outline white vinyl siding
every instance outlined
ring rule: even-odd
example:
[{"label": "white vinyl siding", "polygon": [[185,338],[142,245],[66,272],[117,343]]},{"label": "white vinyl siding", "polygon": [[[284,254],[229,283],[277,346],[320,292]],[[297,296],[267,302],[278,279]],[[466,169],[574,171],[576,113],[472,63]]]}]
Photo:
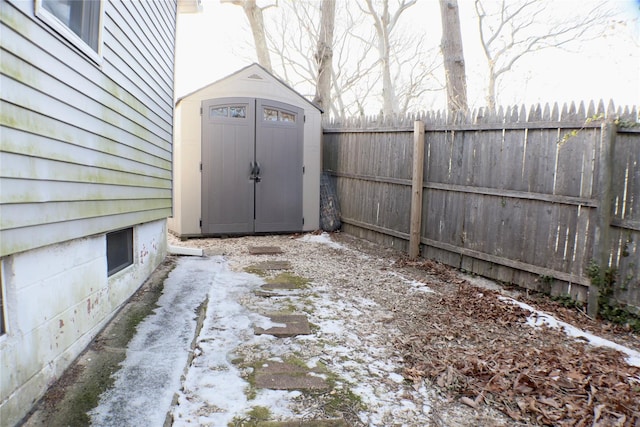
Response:
[{"label": "white vinyl siding", "polygon": [[102,23],[102,61],[99,65],[69,46],[69,42],[35,16],[33,1],[1,1],[0,6],[0,26],[1,40],[0,83],[2,103],[0,114],[0,256],[6,255],[72,239],[105,232],[171,216],[173,83],[176,1],[133,2],[116,0],[104,1]]}]

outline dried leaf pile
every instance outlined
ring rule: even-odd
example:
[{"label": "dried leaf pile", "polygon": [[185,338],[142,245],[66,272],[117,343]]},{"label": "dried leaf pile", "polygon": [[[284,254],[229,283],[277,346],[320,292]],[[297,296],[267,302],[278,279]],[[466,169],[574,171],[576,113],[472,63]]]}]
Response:
[{"label": "dried leaf pile", "polygon": [[561,331],[548,328],[533,329],[525,321],[532,314],[517,306],[498,300],[499,292],[474,287],[445,267],[432,263],[425,265],[440,278],[457,284],[456,292],[447,292],[422,315],[420,332],[402,338],[398,344],[406,360],[405,378],[418,382],[425,379],[435,384],[445,393],[472,407],[488,404],[498,408],[520,424],[572,426],[640,426],[640,368],[629,366],[621,353],[613,350],[595,347],[568,337]]}]

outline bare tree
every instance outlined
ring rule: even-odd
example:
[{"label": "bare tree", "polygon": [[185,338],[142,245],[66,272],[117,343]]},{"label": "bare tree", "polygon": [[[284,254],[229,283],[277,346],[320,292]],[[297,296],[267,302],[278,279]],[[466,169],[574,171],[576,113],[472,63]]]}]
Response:
[{"label": "bare tree", "polygon": [[441,51],[443,56],[445,72],[447,93],[447,100],[449,112],[454,113],[468,110],[466,75],[462,41],[460,25],[459,12],[457,0],[439,0],[440,5],[442,25]]},{"label": "bare tree", "polygon": [[[335,2],[335,10],[334,21],[331,65],[329,69],[328,83],[329,95],[323,95],[323,109],[335,117],[345,117],[359,113],[372,98],[371,93],[379,79],[374,71],[377,66],[376,56],[372,52],[374,38],[368,34],[370,27],[361,14],[354,16],[348,2]],[[274,67],[278,74],[293,87],[301,93],[312,97],[318,94],[321,85],[318,58],[317,54],[313,56],[308,53],[317,49],[323,44],[318,42],[326,36],[322,36],[322,3],[311,0],[297,1],[283,1],[280,5],[281,14],[273,15],[266,25],[271,30],[267,32],[267,40],[271,50]]]},{"label": "bare tree", "polygon": [[277,0],[276,3],[261,7],[257,6],[256,0],[221,0],[221,3],[228,3],[242,7],[248,19],[252,32],[259,64],[266,68],[269,72],[273,72],[270,54],[268,49],[264,23],[263,11],[271,7],[277,6]]},{"label": "bare tree", "polygon": [[[424,48],[424,37],[413,37],[399,30],[398,20],[402,11],[416,2],[403,0],[396,12],[392,14],[387,6],[387,14],[379,15],[380,22],[390,21],[384,24],[385,31],[396,30],[386,41],[387,60],[386,87],[383,81],[383,74],[377,70],[381,63],[379,49],[380,44],[369,14],[355,3],[327,0],[323,3],[313,0],[283,0],[278,5],[278,12],[265,15],[265,36],[274,72],[300,93],[316,100],[322,99],[322,109],[335,117],[362,115],[373,109],[382,85],[384,93],[392,93],[393,108],[384,115],[403,114],[409,109],[425,108],[420,99],[429,90],[441,90],[444,86],[433,76],[439,65],[440,56]],[[371,3],[372,8],[388,5],[389,0],[383,3]],[[322,13],[332,2],[333,20],[329,11]],[[236,2],[242,0],[222,0]]]},{"label": "bare tree", "polygon": [[362,11],[373,19],[375,31],[377,36],[377,46],[379,57],[380,70],[382,79],[383,115],[387,117],[399,114],[399,106],[395,90],[391,73],[391,61],[392,57],[391,46],[392,39],[391,34],[396,26],[402,13],[415,4],[417,0],[401,0],[396,11],[392,14],[389,9],[389,0],[381,0],[382,8],[380,12],[374,7],[373,0],[365,0],[366,9],[360,6]]},{"label": "bare tree", "polygon": [[323,0],[321,6],[321,19],[320,30],[315,57],[317,65],[317,75],[316,94],[313,101],[322,109],[326,111],[331,99],[331,91],[333,48],[333,37],[335,22],[335,11],[336,7],[335,0]]},{"label": "bare tree", "polygon": [[347,2],[342,2],[339,16],[337,32],[337,37],[334,37],[334,56],[332,76],[333,84],[331,111],[334,117],[344,118],[355,115],[364,116],[367,106],[374,97],[373,93],[380,80],[380,74],[374,71],[378,66],[378,60],[374,52],[375,36],[365,16],[361,14],[354,14]]},{"label": "bare tree", "polygon": [[488,11],[484,0],[475,0],[475,4],[482,47],[487,61],[489,74],[488,79],[486,100],[488,109],[496,109],[497,82],[506,73],[511,70],[515,63],[528,54],[549,48],[559,48],[577,40],[586,40],[593,39],[601,35],[605,26],[601,25],[611,16],[599,5],[582,16],[573,16],[569,19],[560,21],[544,12],[553,9],[552,2],[541,0],[502,0],[497,10]]}]

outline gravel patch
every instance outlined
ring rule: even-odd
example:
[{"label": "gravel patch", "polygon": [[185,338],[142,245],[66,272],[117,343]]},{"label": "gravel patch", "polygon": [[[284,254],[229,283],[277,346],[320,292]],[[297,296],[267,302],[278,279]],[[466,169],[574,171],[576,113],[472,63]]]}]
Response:
[{"label": "gravel patch", "polygon": [[[169,244],[203,248],[206,254],[223,254],[231,270],[240,272],[265,261],[289,261],[292,267],[287,273],[310,280],[302,296],[266,298],[248,291],[239,297],[240,304],[255,313],[264,314],[275,312],[306,314],[312,326],[313,335],[278,339],[254,338],[240,342],[229,357],[239,360],[242,374],[247,379],[252,373],[251,364],[264,360],[301,360],[309,367],[322,366],[334,383],[333,390],[322,393],[292,393],[287,410],[278,416],[283,419],[293,414],[299,419],[326,419],[341,415],[352,426],[448,426],[513,425],[508,417],[488,406],[472,408],[443,394],[427,380],[409,381],[404,378],[405,361],[397,343],[402,338],[414,332],[425,309],[452,285],[439,277],[417,269],[393,266],[400,254],[342,234],[333,234],[331,238],[311,234],[303,236],[254,236],[234,238],[191,239],[182,243],[171,236]],[[283,254],[250,255],[249,247],[272,246],[282,248]],[[264,280],[272,279],[283,271],[257,271]],[[336,403],[335,394],[341,397]]]}]

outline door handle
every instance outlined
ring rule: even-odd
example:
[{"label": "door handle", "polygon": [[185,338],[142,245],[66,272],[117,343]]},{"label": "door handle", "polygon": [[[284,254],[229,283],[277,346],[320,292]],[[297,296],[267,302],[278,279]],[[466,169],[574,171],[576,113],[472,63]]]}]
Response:
[{"label": "door handle", "polygon": [[261,172],[261,168],[259,162],[256,161],[255,163],[256,171],[254,175],[255,182],[260,182],[261,180],[260,174]]},{"label": "door handle", "polygon": [[256,177],[256,165],[254,162],[250,162],[250,174],[249,179],[254,180]]}]

